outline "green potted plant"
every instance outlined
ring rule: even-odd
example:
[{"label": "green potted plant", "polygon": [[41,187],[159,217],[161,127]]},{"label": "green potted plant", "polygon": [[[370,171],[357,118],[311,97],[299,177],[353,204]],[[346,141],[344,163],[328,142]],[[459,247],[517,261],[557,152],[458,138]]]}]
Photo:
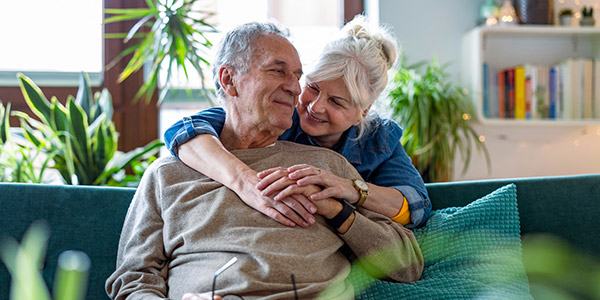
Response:
[{"label": "green potted plant", "polygon": [[572,10],[567,8],[568,9],[564,9],[559,12],[559,21],[562,26],[571,26],[572,22],[573,12]]},{"label": "green potted plant", "polygon": [[407,66],[403,57],[403,63],[393,78],[394,86],[389,95],[391,100],[392,116],[401,126],[404,130],[401,142],[413,163],[426,182],[448,181],[452,180],[454,160],[458,151],[464,162],[463,173],[468,169],[473,145],[485,154],[489,170],[490,162],[489,156],[486,146],[479,140],[479,136],[472,127],[470,121],[473,111],[471,102],[467,100],[463,90],[448,80],[448,75],[445,70],[446,66],[440,67],[435,58],[431,64],[426,64],[424,72],[420,71],[424,65],[424,62],[413,66]]},{"label": "green potted plant", "polygon": [[583,26],[594,26],[595,22],[593,15],[593,7],[589,6],[590,7],[583,6],[581,13],[582,16],[580,21],[580,25]]},{"label": "green potted plant", "polygon": [[198,10],[193,8],[194,0],[169,1],[145,0],[148,8],[130,9],[104,9],[105,14],[113,15],[104,20],[105,23],[138,20],[127,33],[106,34],[106,38],[122,38],[125,44],[135,40],[134,44],[123,50],[117,58],[110,63],[109,67],[131,54],[128,64],[119,76],[119,82],[125,80],[128,76],[144,67],[147,73],[145,81],[136,95],[134,101],[142,97],[148,103],[159,83],[159,74],[165,74],[166,78],[160,79],[166,83],[159,95],[159,103],[164,99],[171,85],[170,78],[172,74],[181,70],[188,78],[188,69],[191,65],[203,79],[203,69],[210,64],[204,57],[207,52],[213,45],[204,34],[216,32],[215,28],[206,22],[206,18],[213,14]]}]

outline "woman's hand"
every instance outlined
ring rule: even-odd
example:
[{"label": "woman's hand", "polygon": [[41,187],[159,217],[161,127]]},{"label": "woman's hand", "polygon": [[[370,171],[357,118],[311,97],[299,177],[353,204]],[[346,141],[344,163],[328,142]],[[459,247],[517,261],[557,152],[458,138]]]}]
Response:
[{"label": "woman's hand", "polygon": [[[323,189],[310,195],[310,200],[315,201],[331,198],[345,199],[351,203],[356,203],[359,199],[360,195],[353,186],[352,180],[339,177],[326,170],[322,170],[310,165],[301,164],[288,167],[280,172],[289,174],[286,179],[291,181],[295,181],[298,186],[316,185],[322,187]],[[274,181],[266,179],[269,177],[264,177],[256,188],[261,189],[266,183],[270,184],[262,190],[264,194],[270,194],[275,191],[282,190],[272,198],[278,201],[291,195],[294,191],[286,185],[282,184],[285,180],[281,179]],[[259,178],[266,171],[258,174]]]},{"label": "woman's hand", "polygon": [[236,192],[244,202],[258,211],[268,216],[278,222],[286,226],[293,227],[297,225],[305,228],[314,223],[315,220],[312,213],[316,212],[316,207],[306,196],[300,195],[296,197],[285,197],[280,200],[275,200],[255,187],[260,183],[255,171],[251,170],[244,174],[240,174],[239,179],[242,183],[240,188]]},{"label": "woman's hand", "polygon": [[[211,291],[206,293],[199,294],[197,293],[187,293],[183,295],[181,300],[211,300]],[[222,298],[221,296],[215,295],[214,294],[214,298],[212,300],[221,300]]]}]

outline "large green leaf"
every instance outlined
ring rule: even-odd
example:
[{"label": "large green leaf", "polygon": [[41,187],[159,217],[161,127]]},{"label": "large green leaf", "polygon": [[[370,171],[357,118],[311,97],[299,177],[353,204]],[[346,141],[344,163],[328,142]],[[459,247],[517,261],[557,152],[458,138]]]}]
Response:
[{"label": "large green leaf", "polygon": [[99,184],[101,182],[106,182],[110,176],[129,165],[134,160],[149,154],[156,153],[160,147],[164,145],[163,143],[157,140],[155,140],[142,147],[139,147],[127,153],[117,152],[113,158],[108,162],[104,171],[100,177],[96,180],[95,184]]},{"label": "large green leaf", "polygon": [[[71,121],[69,130],[72,143],[74,150],[73,152],[81,165],[78,164],[74,167],[84,169],[90,169],[91,165],[91,146],[87,131],[88,125],[87,116],[82,108],[72,101],[67,101],[67,108],[69,111],[70,122]],[[81,174],[84,176],[79,176],[80,180],[84,177],[88,180],[79,183],[81,184],[91,184],[88,174]],[[86,172],[78,172],[82,173]]]},{"label": "large green leaf", "polygon": [[20,87],[27,104],[34,114],[47,124],[50,124],[51,114],[51,105],[44,95],[40,88],[28,77],[21,73],[16,76],[18,76],[20,83]]},{"label": "large green leaf", "polygon": [[5,239],[0,245],[0,256],[12,276],[11,294],[10,300],[50,300],[50,294],[41,275],[40,271],[45,253],[48,237],[48,231],[46,223],[36,222],[30,226],[23,238],[22,245],[19,245],[14,239]]},{"label": "large green leaf", "polygon": [[8,103],[6,107],[3,104],[1,100],[0,101],[0,145],[3,145],[8,139],[10,135],[9,129],[10,127],[9,119],[10,113],[11,103]]},{"label": "large green leaf", "polygon": [[90,122],[93,122],[93,119],[89,117],[91,117],[91,110],[94,105],[94,97],[92,93],[91,87],[89,85],[89,81],[88,76],[85,72],[81,72],[79,78],[79,86],[76,98],[75,97],[75,102],[77,106],[81,107],[87,116],[90,120]]}]

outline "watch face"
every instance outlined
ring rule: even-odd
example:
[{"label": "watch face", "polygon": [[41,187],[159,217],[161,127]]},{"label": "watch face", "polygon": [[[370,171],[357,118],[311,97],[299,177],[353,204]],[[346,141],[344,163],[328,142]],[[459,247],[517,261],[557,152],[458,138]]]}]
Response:
[{"label": "watch face", "polygon": [[364,182],[360,180],[356,180],[354,181],[357,187],[364,191],[368,190],[368,185]]}]

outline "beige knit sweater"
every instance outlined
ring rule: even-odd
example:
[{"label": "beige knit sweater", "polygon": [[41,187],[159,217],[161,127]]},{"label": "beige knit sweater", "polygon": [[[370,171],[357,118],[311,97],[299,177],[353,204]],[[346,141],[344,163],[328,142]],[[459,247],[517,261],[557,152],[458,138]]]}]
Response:
[{"label": "beige knit sweater", "polygon": [[[180,299],[185,292],[210,292],[214,272],[234,256],[239,260],[217,278],[216,293],[221,295],[233,293],[248,299],[293,299],[294,295],[290,275],[294,273],[299,299],[353,299],[354,289],[346,279],[350,269],[350,262],[339,250],[346,243],[358,258],[371,254],[367,267],[397,281],[408,282],[418,280],[423,269],[423,258],[412,232],[384,216],[362,209],[358,210],[354,223],[344,235],[327,226],[323,218],[317,215],[317,222],[305,229],[285,227],[248,206],[233,192],[219,183],[191,169],[174,157],[158,159],[148,168],[132,201],[123,228],[119,245],[116,270],[106,282],[107,293],[113,299]],[[341,155],[327,149],[278,141],[275,145],[264,148],[232,151],[236,156],[257,171],[277,166],[285,167],[301,163],[311,164],[345,178],[360,178],[359,174]]]}]

